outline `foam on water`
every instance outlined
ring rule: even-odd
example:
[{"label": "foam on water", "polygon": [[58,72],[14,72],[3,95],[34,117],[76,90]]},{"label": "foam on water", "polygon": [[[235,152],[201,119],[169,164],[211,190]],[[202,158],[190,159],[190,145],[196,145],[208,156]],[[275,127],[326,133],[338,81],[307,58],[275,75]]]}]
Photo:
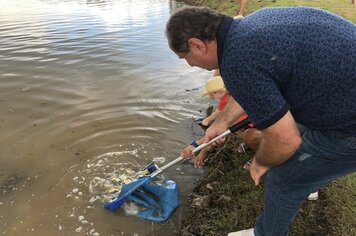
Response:
[{"label": "foam on water", "polygon": [[137,173],[139,173],[139,165],[133,162],[120,162],[120,156],[127,155],[138,157],[138,147],[133,150],[129,151],[118,151],[102,154],[95,158],[94,160],[87,164],[84,170],[89,176],[88,187],[90,198],[88,201],[91,204],[95,203],[98,199],[101,202],[106,202],[117,196],[120,193],[122,185],[130,182],[137,178]]},{"label": "foam on water", "polygon": [[[139,175],[142,175],[141,169],[143,165],[139,162],[149,163],[148,157],[146,159],[147,151],[153,147],[145,147],[144,145],[132,144],[125,148],[121,147],[123,150],[104,153],[91,158],[81,165],[72,166],[57,187],[66,188],[65,198],[70,202],[65,206],[61,207],[61,209],[67,208],[70,204],[71,208],[69,212],[65,213],[59,209],[55,218],[57,222],[56,226],[59,232],[65,229],[61,222],[64,217],[69,217],[78,222],[72,226],[75,233],[84,233],[90,235],[99,235],[100,233],[95,229],[92,217],[99,208],[102,208],[102,204],[114,198],[119,195],[122,185],[137,179]],[[141,209],[133,203],[128,201],[124,204],[122,208],[127,215],[136,215]],[[163,158],[153,158],[161,163],[166,160]]]}]

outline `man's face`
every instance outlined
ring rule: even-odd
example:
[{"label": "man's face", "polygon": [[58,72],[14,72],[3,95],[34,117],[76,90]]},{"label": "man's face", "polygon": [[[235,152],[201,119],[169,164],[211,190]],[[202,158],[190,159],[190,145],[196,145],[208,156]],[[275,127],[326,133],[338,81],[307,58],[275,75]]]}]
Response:
[{"label": "man's face", "polygon": [[190,66],[194,66],[209,70],[217,69],[218,65],[215,46],[215,42],[205,42],[195,38],[188,39],[189,51],[190,52],[186,53],[176,52],[171,48],[180,59],[185,59]]},{"label": "man's face", "polygon": [[191,50],[187,53],[175,53],[178,55],[179,59],[185,59],[189,65],[193,67],[194,66],[199,67],[203,69],[211,70],[215,69],[214,66],[209,63],[209,60],[206,59],[208,58],[204,58],[204,55],[198,54]]}]

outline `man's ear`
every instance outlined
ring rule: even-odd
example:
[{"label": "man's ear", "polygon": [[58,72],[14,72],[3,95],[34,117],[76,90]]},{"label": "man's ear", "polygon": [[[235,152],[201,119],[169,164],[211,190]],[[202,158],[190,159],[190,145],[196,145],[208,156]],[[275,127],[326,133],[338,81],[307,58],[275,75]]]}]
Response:
[{"label": "man's ear", "polygon": [[189,38],[188,41],[188,43],[190,51],[204,53],[206,53],[207,49],[207,46],[204,41],[201,40],[197,38]]}]

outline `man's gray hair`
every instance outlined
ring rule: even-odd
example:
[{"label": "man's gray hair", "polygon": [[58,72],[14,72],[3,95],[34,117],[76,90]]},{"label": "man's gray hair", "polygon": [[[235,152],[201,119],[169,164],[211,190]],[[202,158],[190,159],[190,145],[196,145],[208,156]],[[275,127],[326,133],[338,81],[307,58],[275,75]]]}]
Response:
[{"label": "man's gray hair", "polygon": [[170,47],[176,52],[181,53],[189,53],[188,38],[197,38],[203,41],[211,41],[216,39],[217,30],[224,16],[218,12],[214,11],[207,7],[196,7],[186,6],[176,10],[171,16],[167,23],[166,28],[166,35],[168,39]]}]

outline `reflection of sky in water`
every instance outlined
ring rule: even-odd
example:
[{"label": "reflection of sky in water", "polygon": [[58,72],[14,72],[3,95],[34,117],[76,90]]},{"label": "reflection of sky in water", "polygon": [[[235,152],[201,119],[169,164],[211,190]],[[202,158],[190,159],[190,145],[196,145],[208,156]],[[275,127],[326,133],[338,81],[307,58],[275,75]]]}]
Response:
[{"label": "reflection of sky in water", "polygon": [[[130,70],[132,66],[136,66],[136,72],[147,73],[146,79],[161,79],[162,83],[169,83],[174,80],[189,87],[202,87],[202,81],[196,73],[205,74],[207,78],[212,73],[195,68],[183,67],[184,69],[177,74],[177,70],[187,63],[183,60],[178,60],[176,55],[169,50],[164,32],[165,23],[169,16],[169,7],[167,1],[120,0],[114,1],[47,1],[25,0],[3,0],[0,9],[0,14],[6,14],[11,16],[2,20],[3,25],[13,26],[11,18],[15,17],[15,23],[20,21],[27,27],[26,32],[21,28],[12,32],[12,36],[18,39],[11,42],[11,49],[28,45],[28,49],[17,50],[15,55],[7,56],[7,60],[13,58],[18,60],[27,61],[31,60],[35,63],[52,62],[54,66],[88,67],[89,71],[94,68],[94,73],[104,73],[109,78],[118,77],[122,74],[131,73],[127,76],[134,76]],[[37,68],[44,67],[39,64]],[[38,46],[35,50],[34,45]]]},{"label": "reflection of sky in water", "polygon": [[[88,1],[59,1],[17,0],[2,0],[0,3],[0,13],[10,15],[16,18],[16,21],[20,21],[27,22],[31,21],[36,23],[36,26],[40,26],[45,27],[41,30],[37,29],[29,32],[34,36],[44,36],[41,31],[47,31],[50,33],[61,33],[66,34],[59,36],[73,37],[74,40],[76,35],[88,37],[100,36],[101,33],[109,31],[119,32],[123,30],[130,30],[132,27],[137,29],[129,34],[134,38],[126,38],[126,41],[136,40],[136,37],[149,33],[149,35],[161,39],[164,34],[164,29],[162,23],[166,18],[161,16],[164,11],[168,18],[169,13],[166,5],[161,2],[155,2],[138,0],[134,1],[128,0],[109,1],[106,5],[95,4]],[[154,28],[156,27],[162,28],[161,35]],[[149,26],[149,31],[145,33],[144,29]],[[43,13],[43,8],[46,8],[47,13]],[[142,40],[142,44],[145,44],[147,40]],[[6,23],[3,18],[1,23]]]}]

